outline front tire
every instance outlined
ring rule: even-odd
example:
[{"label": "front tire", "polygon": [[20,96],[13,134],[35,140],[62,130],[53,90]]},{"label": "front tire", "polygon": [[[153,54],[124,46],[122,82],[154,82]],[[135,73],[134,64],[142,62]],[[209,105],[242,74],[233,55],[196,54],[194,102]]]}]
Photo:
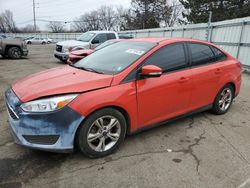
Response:
[{"label": "front tire", "polygon": [[17,59],[21,58],[22,54],[21,49],[17,47],[12,47],[8,49],[8,57],[12,59]]},{"label": "front tire", "polygon": [[212,112],[215,114],[220,115],[225,114],[230,108],[231,107],[234,96],[234,89],[232,85],[231,84],[227,84],[221,89],[217,95],[213,104]]},{"label": "front tire", "polygon": [[123,141],[125,137],[126,131],[126,122],[125,118],[122,113],[115,109],[111,108],[106,108],[96,112],[89,116],[83,124],[79,128],[77,133],[76,142],[81,152],[87,156],[93,158],[102,157],[108,155],[112,153],[119,148],[120,145]]}]

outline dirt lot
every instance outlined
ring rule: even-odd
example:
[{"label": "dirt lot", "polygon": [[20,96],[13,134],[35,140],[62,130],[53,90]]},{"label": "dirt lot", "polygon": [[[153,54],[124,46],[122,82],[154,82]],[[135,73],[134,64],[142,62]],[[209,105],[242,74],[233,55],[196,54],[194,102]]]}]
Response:
[{"label": "dirt lot", "polygon": [[8,60],[0,59],[0,187],[91,187],[173,187],[178,188],[209,187],[214,188],[221,187],[226,188],[237,187],[241,188],[246,187],[250,187],[250,75],[243,75],[243,83],[241,93],[236,99],[231,109],[226,115],[220,116],[216,116],[206,112],[157,128],[136,135],[130,136],[126,139],[119,151],[112,155],[101,159],[88,159],[82,156],[78,151],[71,154],[57,154],[31,150],[15,145],[11,136],[7,120],[7,116],[3,96],[4,91],[16,80],[30,74],[53,67],[61,65],[53,56],[54,45],[41,46],[29,46],[30,53],[28,58],[20,60]]}]

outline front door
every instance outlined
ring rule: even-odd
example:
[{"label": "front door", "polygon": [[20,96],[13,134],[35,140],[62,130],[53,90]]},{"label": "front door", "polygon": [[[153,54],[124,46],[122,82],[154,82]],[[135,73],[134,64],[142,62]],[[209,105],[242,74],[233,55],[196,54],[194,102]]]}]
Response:
[{"label": "front door", "polygon": [[192,86],[192,75],[191,71],[188,66],[187,59],[185,56],[184,43],[176,43],[163,47],[157,51],[144,62],[143,65],[155,65],[163,69],[163,76],[156,78],[149,78],[138,80],[136,81],[137,91],[138,119],[138,124],[139,128],[157,123],[162,121],[182,114],[186,112],[188,108],[191,94]]}]

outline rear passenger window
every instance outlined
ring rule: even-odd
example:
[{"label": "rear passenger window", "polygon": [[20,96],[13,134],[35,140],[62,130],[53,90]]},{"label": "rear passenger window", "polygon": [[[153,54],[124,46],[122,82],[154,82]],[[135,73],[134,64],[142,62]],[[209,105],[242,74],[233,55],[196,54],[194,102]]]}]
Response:
[{"label": "rear passenger window", "polygon": [[112,39],[116,39],[116,35],[113,33],[109,33],[107,34],[107,38],[108,40]]},{"label": "rear passenger window", "polygon": [[163,47],[157,51],[147,59],[146,60],[144,64],[145,65],[155,65],[159,67],[164,71],[162,72],[168,72],[173,71],[184,68],[188,65],[187,64],[185,57],[184,48],[183,43],[175,43],[177,44],[173,44]]},{"label": "rear passenger window", "polygon": [[193,67],[194,66],[206,64],[211,63],[215,61],[215,57],[213,52],[209,46],[204,44],[193,43],[189,43],[189,47],[191,52],[191,58]]},{"label": "rear passenger window", "polygon": [[216,61],[220,61],[226,59],[226,55],[221,51],[218,49],[214,47],[211,47],[213,50],[215,54]]}]

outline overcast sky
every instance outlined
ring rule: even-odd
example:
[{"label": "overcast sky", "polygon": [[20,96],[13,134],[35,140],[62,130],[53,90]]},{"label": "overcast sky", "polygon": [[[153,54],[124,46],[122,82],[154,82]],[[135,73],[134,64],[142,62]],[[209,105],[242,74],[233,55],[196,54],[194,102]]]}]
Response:
[{"label": "overcast sky", "polygon": [[[99,7],[102,5],[108,5],[119,6],[121,5],[127,8],[130,6],[131,0],[35,0],[36,4],[36,15],[37,19],[63,21],[69,21],[73,20],[83,14]],[[33,6],[32,0],[0,0],[0,14],[5,10],[11,10],[13,13],[15,21],[18,27],[22,27],[28,24],[33,24]],[[47,23],[43,22],[37,22],[37,24],[40,28],[40,29],[44,30]],[[69,24],[67,27],[69,28]]]}]

